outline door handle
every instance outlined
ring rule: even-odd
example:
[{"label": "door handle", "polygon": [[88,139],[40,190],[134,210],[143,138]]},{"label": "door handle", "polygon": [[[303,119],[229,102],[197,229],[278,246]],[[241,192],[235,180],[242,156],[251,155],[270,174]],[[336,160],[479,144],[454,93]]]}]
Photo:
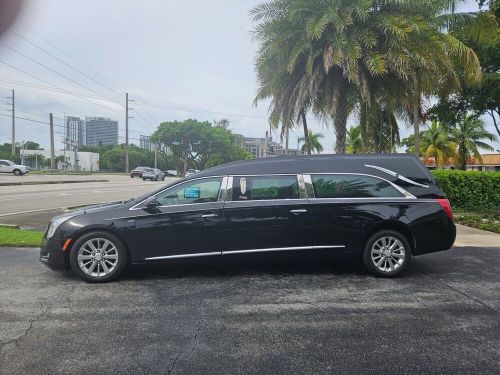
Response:
[{"label": "door handle", "polygon": [[215,217],[218,215],[214,213],[211,214],[205,214],[201,215],[201,218],[208,218]]},{"label": "door handle", "polygon": [[307,211],[307,209],[294,209],[289,211],[292,213],[306,213]]}]

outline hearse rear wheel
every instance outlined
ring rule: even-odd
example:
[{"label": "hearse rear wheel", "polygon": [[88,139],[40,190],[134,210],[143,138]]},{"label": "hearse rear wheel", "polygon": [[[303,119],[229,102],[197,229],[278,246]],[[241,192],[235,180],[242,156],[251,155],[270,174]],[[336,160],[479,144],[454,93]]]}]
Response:
[{"label": "hearse rear wheel", "polygon": [[411,261],[411,248],[409,242],[400,232],[392,230],[383,230],[373,234],[367,241],[363,255],[363,263],[369,272],[376,276],[383,277],[394,277],[402,273]]},{"label": "hearse rear wheel", "polygon": [[128,255],[126,250],[123,244],[117,236],[107,232],[96,231],[88,233],[77,239],[71,248],[70,259],[70,264],[72,271],[85,281],[97,283],[110,281],[116,279],[123,271],[126,268]]}]

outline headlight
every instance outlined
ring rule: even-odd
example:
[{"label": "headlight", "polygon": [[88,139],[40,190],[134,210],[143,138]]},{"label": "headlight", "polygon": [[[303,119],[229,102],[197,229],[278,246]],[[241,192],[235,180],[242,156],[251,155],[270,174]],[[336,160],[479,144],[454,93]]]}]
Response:
[{"label": "headlight", "polygon": [[71,218],[72,218],[72,216],[68,217],[67,216],[65,217],[59,218],[53,221],[51,221],[47,232],[46,238],[51,238],[54,234],[58,227],[63,223]]}]

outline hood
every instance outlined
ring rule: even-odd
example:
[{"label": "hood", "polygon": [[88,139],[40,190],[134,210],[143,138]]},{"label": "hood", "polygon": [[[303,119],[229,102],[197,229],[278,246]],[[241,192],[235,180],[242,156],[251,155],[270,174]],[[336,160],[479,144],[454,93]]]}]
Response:
[{"label": "hood", "polygon": [[83,207],[75,210],[68,211],[62,214],[54,216],[51,221],[58,219],[65,218],[70,218],[82,215],[98,212],[115,208],[119,208],[130,201],[116,201],[118,202],[105,203],[88,206]]}]

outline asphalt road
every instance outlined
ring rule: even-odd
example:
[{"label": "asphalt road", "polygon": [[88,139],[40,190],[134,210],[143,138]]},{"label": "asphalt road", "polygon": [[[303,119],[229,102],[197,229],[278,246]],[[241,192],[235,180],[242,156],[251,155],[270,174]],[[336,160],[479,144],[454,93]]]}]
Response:
[{"label": "asphalt road", "polygon": [[368,275],[353,260],[320,255],[303,258],[268,258],[248,257],[225,260],[177,262],[162,266],[135,268],[120,281],[101,285],[87,284],[67,274],[52,271],[38,263],[36,249],[0,249],[0,370],[1,374],[62,373],[142,373],[218,374],[381,373],[499,374],[500,363],[500,248],[463,247],[415,258],[410,270],[398,279],[379,279]]},{"label": "asphalt road", "polygon": [[141,179],[120,175],[94,175],[88,176],[65,176],[35,175],[18,177],[1,175],[0,182],[20,181],[41,182],[48,180],[73,180],[100,179],[109,181],[83,183],[49,184],[12,186],[0,186],[0,223],[16,224],[23,226],[36,226],[45,225],[52,216],[60,212],[66,207],[70,207],[105,202],[110,202],[139,196],[166,184],[174,179],[168,178],[163,182],[145,181]]}]

